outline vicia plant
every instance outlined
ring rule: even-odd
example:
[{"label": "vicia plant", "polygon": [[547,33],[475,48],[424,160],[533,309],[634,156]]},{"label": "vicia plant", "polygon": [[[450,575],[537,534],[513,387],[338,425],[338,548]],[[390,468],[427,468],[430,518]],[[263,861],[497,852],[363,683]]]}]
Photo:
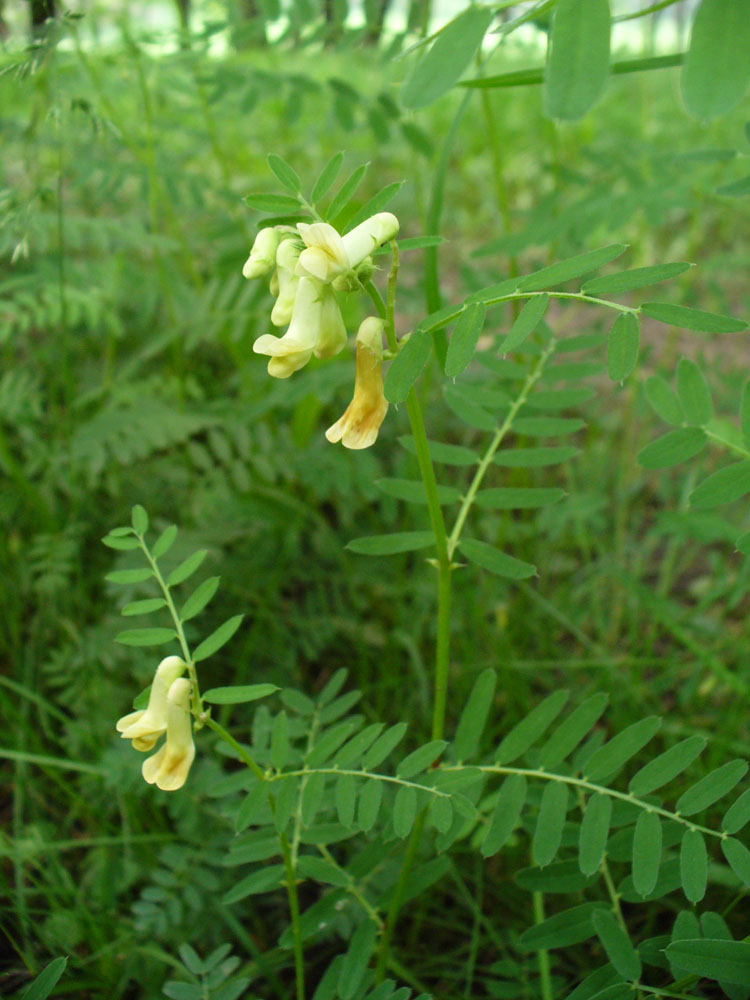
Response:
[{"label": "vicia plant", "polygon": [[[144,779],[168,791],[182,787],[194,755],[190,721],[222,742],[225,778],[214,791],[235,831],[226,862],[245,871],[224,895],[224,906],[248,906],[249,898],[284,889],[291,921],[279,943],[293,952],[296,1000],[384,1000],[408,997],[411,977],[393,954],[401,909],[450,871],[449,852],[459,843],[486,859],[529,839],[532,866],[517,872],[517,882],[533,896],[528,928],[516,947],[537,957],[537,977],[529,996],[563,996],[551,971],[549,951],[596,939],[597,968],[566,995],[572,1000],[691,996],[700,975],[714,979],[732,1000],[748,997],[750,944],[734,941],[722,915],[696,912],[712,881],[740,899],[750,883],[750,852],[737,835],[750,821],[750,790],[745,790],[717,817],[714,809],[746,778],[747,762],[733,759],[697,780],[685,775],[707,746],[704,737],[690,736],[646,762],[637,759],[659,730],[660,718],[649,717],[611,734],[603,720],[607,697],[596,693],[566,711],[567,691],[551,693],[520,720],[508,719],[498,745],[482,745],[494,701],[495,671],[480,672],[454,729],[447,731],[452,589],[456,570],[467,562],[513,582],[535,575],[536,566],[499,547],[504,512],[544,507],[561,499],[560,488],[506,485],[510,470],[550,467],[573,458],[577,450],[558,441],[584,426],[577,409],[595,392],[589,382],[606,368],[616,383],[633,373],[639,353],[639,316],[697,331],[730,332],[747,329],[744,321],[653,301],[634,305],[619,299],[685,272],[689,263],[670,263],[592,276],[627,250],[619,243],[553,264],[531,274],[505,277],[424,318],[399,340],[395,325],[400,251],[438,246],[436,235],[396,242],[400,224],[384,207],[400,185],[390,185],[354,213],[348,207],[365,170],[357,169],[322,211],[343,161],[337,154],[306,196],[293,168],[276,156],[268,162],[288,193],[249,196],[251,206],[277,214],[258,234],[243,272],[248,279],[271,275],[271,325],[288,328],[281,337],[265,332],[254,343],[255,352],[269,356],[268,374],[286,380],[315,358],[327,359],[344,350],[349,336],[340,311],[343,297],[368,297],[356,338],[355,389],[351,405],[325,436],[355,449],[374,445],[390,402],[404,403],[412,432],[404,447],[416,457],[420,480],[386,479],[380,485],[391,498],[426,506],[427,522],[422,529],[354,539],[348,548],[370,556],[425,549],[436,592],[435,656],[430,740],[389,765],[407,729],[351,713],[359,694],[342,691],[347,674],[338,671],[316,695],[285,689],[280,711],[258,708],[249,740],[236,738],[224,724],[232,706],[277,694],[266,682],[200,691],[197,666],[229,641],[242,621],[237,615],[192,648],[184,625],[201,612],[217,591],[218,578],[207,579],[179,605],[174,592],[199,569],[204,553],[198,552],[165,574],[160,566],[177,534],[170,526],[150,545],[146,512],[136,506],[131,526],[114,529],[104,542],[115,549],[141,549],[148,566],[109,575],[115,583],[155,582],[159,595],[126,606],[124,614],[169,613],[171,626],[126,631],[118,639],[132,645],[178,644],[179,653],[161,661],[150,689],[116,727],[140,751],[151,751],[164,732],[167,742],[143,764]],[[447,380],[442,398],[466,429],[462,442],[429,440],[416,383],[429,362]],[[557,335],[546,320],[552,301],[615,311],[610,334]],[[672,899],[658,928],[642,927],[630,906],[680,892],[689,906]],[[326,965],[313,957],[318,935],[333,932],[347,943]],[[544,895],[574,895],[573,905],[546,917]],[[515,310],[509,326],[490,327],[489,312],[511,302]],[[384,295],[374,285],[378,255],[392,258]],[[456,482],[439,484],[435,466],[458,469]],[[465,533],[476,508],[484,515],[471,538]],[[496,996],[516,995],[498,980]],[[682,450],[699,432],[679,436]]]}]

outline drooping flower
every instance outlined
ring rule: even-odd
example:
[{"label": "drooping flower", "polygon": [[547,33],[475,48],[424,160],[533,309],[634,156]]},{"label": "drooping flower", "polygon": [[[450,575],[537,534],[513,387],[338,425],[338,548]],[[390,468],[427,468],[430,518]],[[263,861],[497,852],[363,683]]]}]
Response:
[{"label": "drooping flower", "polygon": [[384,324],[380,318],[369,317],[361,323],[356,340],[356,355],[355,382],[353,399],[340,419],[326,431],[326,438],[333,443],[340,441],[344,447],[351,449],[364,449],[374,444],[388,408],[383,389],[382,366],[382,336]]},{"label": "drooping flower", "polygon": [[142,775],[147,782],[167,791],[176,790],[183,786],[195,755],[190,710],[191,682],[186,678],[177,678],[170,686],[167,697],[166,741],[163,746],[153,755],[143,762]]},{"label": "drooping flower", "polygon": [[371,253],[398,235],[399,225],[397,218],[390,213],[379,213],[366,220],[343,237],[328,223],[298,223],[297,228],[306,248],[300,255],[297,267],[298,274],[311,276],[325,282],[331,282],[338,276],[359,266]]},{"label": "drooping flower", "polygon": [[243,267],[242,273],[244,277],[250,279],[259,277],[266,273],[274,266],[277,250],[281,236],[280,231],[273,226],[259,231],[256,237],[248,259]]},{"label": "drooping flower", "polygon": [[317,357],[331,357],[342,349],[346,342],[346,331],[337,301],[332,288],[311,278],[297,278],[298,284],[290,324],[285,334],[281,338],[266,334],[257,339],[253,346],[254,352],[270,356],[268,367],[269,374],[278,378],[286,378],[307,364],[314,352]]},{"label": "drooping flower", "polygon": [[152,749],[167,727],[167,711],[168,693],[172,685],[184,671],[186,667],[184,660],[178,656],[169,656],[162,660],[157,669],[152,683],[147,709],[133,712],[119,719],[115,726],[123,738],[132,740],[133,748],[144,752]]},{"label": "drooping flower", "polygon": [[277,288],[275,293],[277,297],[271,313],[271,322],[276,326],[284,326],[290,322],[299,282],[299,277],[295,271],[302,247],[296,239],[284,239],[279,245],[276,254],[276,269],[274,273],[276,280]]}]

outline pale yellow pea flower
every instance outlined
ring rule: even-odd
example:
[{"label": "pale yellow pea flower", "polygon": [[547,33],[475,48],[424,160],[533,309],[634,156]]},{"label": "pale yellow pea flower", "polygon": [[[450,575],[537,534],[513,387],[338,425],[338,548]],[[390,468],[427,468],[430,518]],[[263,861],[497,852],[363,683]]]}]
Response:
[{"label": "pale yellow pea flower", "polygon": [[132,740],[133,748],[144,752],[152,749],[167,727],[167,698],[171,685],[184,672],[186,665],[183,659],[178,656],[169,656],[161,661],[156,671],[152,684],[147,709],[130,713],[117,721],[116,728],[121,734],[122,738]]},{"label": "pale yellow pea flower", "polygon": [[296,239],[284,239],[279,245],[276,254],[276,269],[274,273],[276,280],[276,299],[271,314],[271,322],[276,326],[285,326],[291,321],[294,303],[300,278],[295,271],[302,247]]},{"label": "pale yellow pea flower", "polygon": [[242,269],[243,276],[248,279],[257,278],[268,272],[274,265],[281,234],[277,228],[269,227],[259,231],[256,237],[248,259]]},{"label": "pale yellow pea flower", "polygon": [[393,239],[399,231],[399,220],[389,212],[374,215],[342,237],[331,224],[321,222],[309,224],[297,223],[297,229],[306,247],[300,255],[297,267],[298,274],[311,276],[325,282],[330,282],[340,275],[357,267],[378,248]]},{"label": "pale yellow pea flower", "polygon": [[369,317],[361,323],[356,340],[355,382],[353,399],[340,419],[326,431],[326,438],[333,443],[340,441],[344,447],[351,449],[364,449],[375,443],[381,425],[387,413],[388,405],[384,395],[382,372],[382,336],[384,324],[380,318]]},{"label": "pale yellow pea flower", "polygon": [[342,349],[346,342],[346,331],[335,295],[331,287],[309,278],[298,278],[298,285],[289,327],[282,338],[267,333],[257,339],[253,346],[253,352],[270,356],[268,371],[273,377],[286,378],[307,364],[313,354],[320,358],[331,357]]},{"label": "pale yellow pea flower", "polygon": [[160,789],[170,791],[180,789],[184,784],[195,755],[190,710],[191,682],[186,678],[179,678],[171,684],[167,697],[166,742],[155,754],[144,761],[142,767],[142,775],[148,783],[157,785]]}]

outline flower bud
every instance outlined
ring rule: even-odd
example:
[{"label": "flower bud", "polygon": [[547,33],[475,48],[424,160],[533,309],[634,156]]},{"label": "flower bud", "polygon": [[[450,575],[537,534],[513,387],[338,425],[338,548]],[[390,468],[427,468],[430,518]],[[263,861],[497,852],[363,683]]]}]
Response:
[{"label": "flower bud", "polygon": [[292,239],[285,239],[280,243],[276,255],[276,269],[275,273],[278,283],[277,298],[271,313],[271,322],[276,326],[286,326],[291,320],[299,279],[295,272],[301,249],[297,241]]},{"label": "flower bud", "polygon": [[317,358],[326,359],[338,354],[346,345],[347,339],[346,329],[336,297],[330,285],[324,285],[321,292],[322,300],[320,330],[314,353]]},{"label": "flower bud", "polygon": [[243,267],[242,273],[245,278],[256,278],[266,273],[274,266],[275,258],[281,235],[278,229],[271,227],[260,230],[256,237],[248,259]]}]

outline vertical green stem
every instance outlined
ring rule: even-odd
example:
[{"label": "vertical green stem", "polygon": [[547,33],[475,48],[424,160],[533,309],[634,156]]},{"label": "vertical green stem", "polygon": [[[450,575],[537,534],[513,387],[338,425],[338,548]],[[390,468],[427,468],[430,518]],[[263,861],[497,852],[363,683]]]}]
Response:
[{"label": "vertical green stem", "polygon": [[[538,963],[542,1000],[553,1000],[553,993],[550,969],[549,954],[545,949],[538,952]],[[544,902],[542,892],[535,891],[533,894],[533,906],[535,925],[540,923],[545,919]]]},{"label": "vertical green stem", "polygon": [[302,944],[299,903],[296,884],[296,876],[288,839],[285,833],[279,834],[285,871],[287,891],[292,925],[293,944],[295,964],[295,975],[297,1000],[305,1000],[304,959]]}]

